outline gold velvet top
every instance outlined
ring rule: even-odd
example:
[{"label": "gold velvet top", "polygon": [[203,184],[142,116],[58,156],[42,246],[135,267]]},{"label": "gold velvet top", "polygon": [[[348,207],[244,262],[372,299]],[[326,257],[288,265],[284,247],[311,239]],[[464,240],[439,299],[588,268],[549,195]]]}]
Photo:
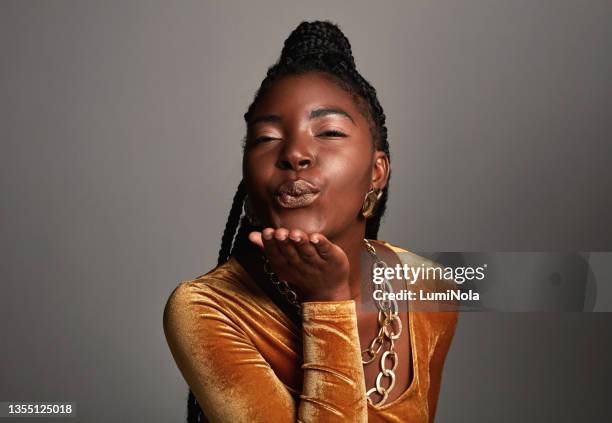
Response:
[{"label": "gold velvet top", "polygon": [[[398,398],[377,408],[367,403],[365,381],[354,300],[336,301],[302,302],[302,328],[298,327],[270,298],[250,276],[234,256],[228,262],[195,279],[179,283],[170,296],[164,312],[164,330],[174,360],[209,422],[433,422],[439,393],[443,364],[457,324],[457,311],[434,312],[408,311],[409,333],[411,345],[413,376],[409,386]],[[380,240],[397,253],[403,263],[419,258],[421,263],[428,260]]]}]

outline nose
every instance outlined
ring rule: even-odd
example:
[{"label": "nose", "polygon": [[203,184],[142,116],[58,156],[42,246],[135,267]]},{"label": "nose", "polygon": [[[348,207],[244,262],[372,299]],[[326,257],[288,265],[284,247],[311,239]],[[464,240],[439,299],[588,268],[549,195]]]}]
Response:
[{"label": "nose", "polygon": [[292,170],[296,171],[305,169],[310,167],[314,164],[315,158],[314,143],[306,134],[298,135],[287,136],[277,162],[278,167],[285,170]]}]

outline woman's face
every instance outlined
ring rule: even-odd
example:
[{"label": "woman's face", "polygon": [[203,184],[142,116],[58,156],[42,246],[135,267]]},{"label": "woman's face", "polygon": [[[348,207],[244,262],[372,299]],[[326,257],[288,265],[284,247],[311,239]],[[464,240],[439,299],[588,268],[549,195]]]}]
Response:
[{"label": "woman's face", "polygon": [[332,239],[357,224],[365,224],[360,214],[365,195],[371,187],[384,188],[388,175],[388,160],[384,152],[375,151],[368,122],[358,109],[350,95],[319,72],[310,72],[305,74],[285,77],[275,83],[264,96],[255,109],[248,126],[246,145],[243,160],[243,174],[250,200],[257,215],[265,227],[301,229],[309,233],[318,232]]}]

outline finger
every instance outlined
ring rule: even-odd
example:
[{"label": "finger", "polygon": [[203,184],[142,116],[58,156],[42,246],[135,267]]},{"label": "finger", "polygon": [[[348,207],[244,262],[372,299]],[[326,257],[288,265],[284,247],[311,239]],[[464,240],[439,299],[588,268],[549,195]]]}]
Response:
[{"label": "finger", "polygon": [[290,231],[289,237],[293,242],[297,252],[303,260],[313,265],[319,265],[323,262],[318,253],[314,245],[310,241],[309,237],[304,231],[297,229]]},{"label": "finger", "polygon": [[262,237],[264,248],[265,254],[269,261],[274,265],[284,264],[285,260],[284,257],[279,250],[276,242],[274,236],[276,230],[273,228],[265,228],[262,232]]},{"label": "finger", "polygon": [[323,235],[319,233],[314,233],[310,235],[310,239],[318,253],[320,257],[325,260],[329,260],[332,256],[332,252],[333,244]]},{"label": "finger", "polygon": [[279,228],[275,233],[275,237],[280,252],[285,258],[287,262],[294,266],[300,264],[302,260],[289,237],[289,230],[285,228]]},{"label": "finger", "polygon": [[250,241],[262,249],[264,248],[262,236],[262,232],[257,231],[253,231],[249,233],[248,238]]}]

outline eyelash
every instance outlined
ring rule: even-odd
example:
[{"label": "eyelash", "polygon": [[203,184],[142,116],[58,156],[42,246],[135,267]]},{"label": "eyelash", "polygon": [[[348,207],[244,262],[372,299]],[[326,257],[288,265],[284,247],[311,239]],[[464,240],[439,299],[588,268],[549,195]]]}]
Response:
[{"label": "eyelash", "polygon": [[335,130],[328,130],[326,131],[325,131],[321,134],[334,134],[331,136],[336,137],[346,137],[346,134],[343,133],[339,131]]},{"label": "eyelash", "polygon": [[[328,136],[337,137],[346,137],[347,135],[339,131],[335,130],[329,130],[322,132],[321,135],[328,134]],[[262,136],[257,138],[253,141],[258,142],[263,142],[269,140],[276,139],[273,137],[266,136]]]}]

